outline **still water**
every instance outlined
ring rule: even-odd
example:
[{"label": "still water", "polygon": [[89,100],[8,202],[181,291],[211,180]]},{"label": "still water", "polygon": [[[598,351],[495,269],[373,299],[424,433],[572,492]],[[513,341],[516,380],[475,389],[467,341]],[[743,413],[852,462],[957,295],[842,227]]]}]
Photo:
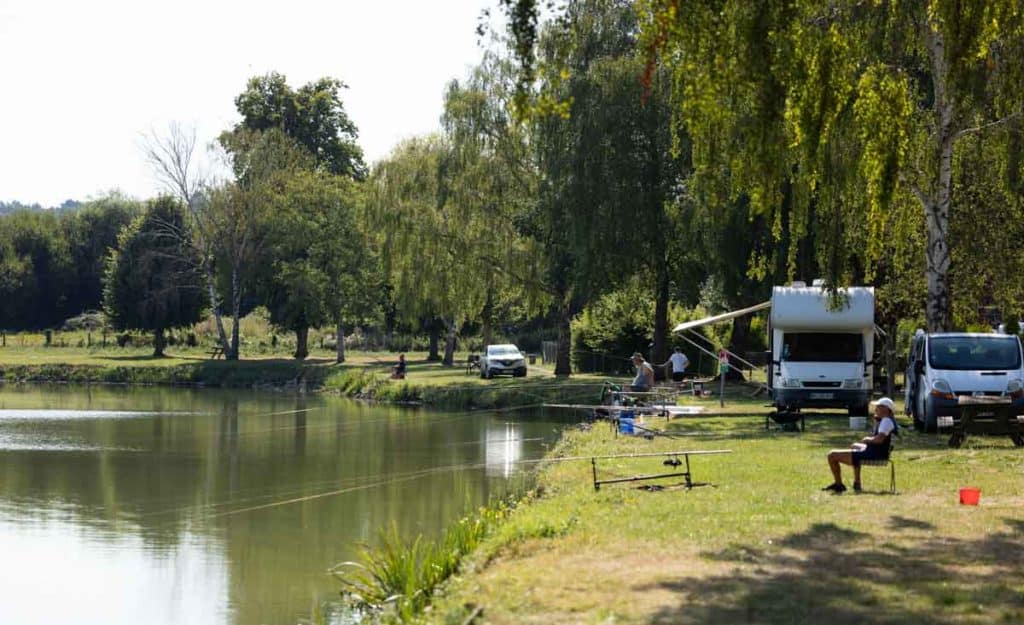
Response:
[{"label": "still water", "polygon": [[365,405],[341,399],[207,390],[0,386],[0,623],[7,625],[46,623],[104,624],[285,624],[347,621],[338,600],[338,586],[325,572],[334,564],[355,557],[361,545],[375,543],[379,529],[395,523],[402,534],[436,536],[446,524],[472,508],[522,485],[529,466],[517,462],[540,457],[562,426],[533,413],[454,413]]}]

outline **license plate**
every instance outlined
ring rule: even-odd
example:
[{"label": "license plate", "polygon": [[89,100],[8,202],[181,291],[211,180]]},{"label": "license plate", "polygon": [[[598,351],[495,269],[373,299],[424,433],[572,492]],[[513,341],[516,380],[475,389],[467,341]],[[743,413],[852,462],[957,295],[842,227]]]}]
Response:
[{"label": "license plate", "polygon": [[810,393],[809,397],[812,399],[824,400],[833,399],[833,393]]}]

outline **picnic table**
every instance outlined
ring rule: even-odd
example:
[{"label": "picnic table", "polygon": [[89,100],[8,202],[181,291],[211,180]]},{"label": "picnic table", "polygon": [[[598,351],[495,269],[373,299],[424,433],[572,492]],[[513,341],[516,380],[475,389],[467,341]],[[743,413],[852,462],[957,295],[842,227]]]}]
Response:
[{"label": "picnic table", "polygon": [[970,434],[1005,435],[1010,437],[1016,447],[1024,447],[1024,406],[1016,404],[1008,397],[980,396],[982,397],[960,396],[958,402],[961,412],[959,419],[941,416],[939,426],[952,425],[952,430],[949,442],[950,447],[959,448]]},{"label": "picnic table", "polygon": [[207,352],[211,359],[216,359],[224,357],[224,352],[223,347],[218,346],[211,349]]}]

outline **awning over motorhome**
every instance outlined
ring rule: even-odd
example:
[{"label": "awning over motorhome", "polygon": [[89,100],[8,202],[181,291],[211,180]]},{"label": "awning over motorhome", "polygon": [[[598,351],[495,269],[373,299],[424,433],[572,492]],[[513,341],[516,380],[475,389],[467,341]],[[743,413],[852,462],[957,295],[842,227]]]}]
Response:
[{"label": "awning over motorhome", "polygon": [[710,324],[722,322],[769,308],[772,302],[769,301],[744,309],[729,312],[697,320],[690,321],[679,324],[673,330],[673,332],[681,332],[690,329]]}]

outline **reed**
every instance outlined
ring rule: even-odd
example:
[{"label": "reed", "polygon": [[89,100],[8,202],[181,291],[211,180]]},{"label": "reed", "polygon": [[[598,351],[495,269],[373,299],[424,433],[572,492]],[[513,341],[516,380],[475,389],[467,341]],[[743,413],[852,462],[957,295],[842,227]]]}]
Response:
[{"label": "reed", "polygon": [[378,621],[395,621],[405,623],[412,621],[422,612],[440,586],[458,571],[463,562],[510,512],[513,507],[507,501],[496,505],[485,507],[449,526],[438,540],[432,542],[420,535],[411,541],[403,540],[394,524],[387,528],[381,529],[377,547],[363,549],[357,561],[343,562],[332,568],[331,573],[341,584],[343,593],[354,607],[372,615]]}]

